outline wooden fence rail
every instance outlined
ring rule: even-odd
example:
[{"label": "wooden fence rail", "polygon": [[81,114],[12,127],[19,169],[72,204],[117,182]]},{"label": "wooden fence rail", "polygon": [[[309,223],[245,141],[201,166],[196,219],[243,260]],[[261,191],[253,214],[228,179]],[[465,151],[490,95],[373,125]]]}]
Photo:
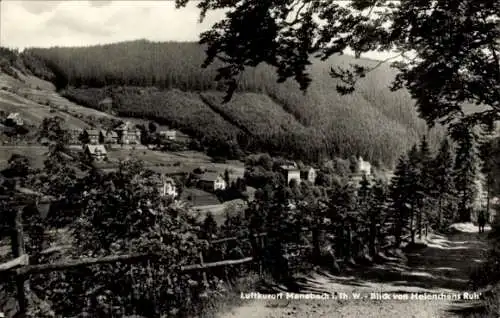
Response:
[{"label": "wooden fence rail", "polygon": [[[55,271],[61,271],[74,268],[90,266],[98,264],[108,264],[120,262],[140,262],[146,260],[150,260],[161,257],[160,255],[149,253],[120,255],[116,255],[97,258],[86,258],[71,260],[66,260],[54,263],[30,265],[29,258],[24,249],[24,239],[22,221],[22,207],[14,210],[14,215],[12,219],[12,225],[13,229],[11,237],[12,252],[14,259],[0,264],[0,273],[7,272],[14,274],[17,288],[17,298],[19,305],[19,312],[23,318],[26,311],[26,300],[25,289],[29,284],[30,275],[40,273]],[[207,280],[205,270],[212,268],[244,264],[256,260],[252,257],[246,257],[239,259],[226,260],[207,263],[203,262],[203,256],[200,252],[200,264],[186,265],[180,267],[180,272],[185,272],[199,270],[203,270],[203,278],[206,283]],[[223,243],[236,240],[248,240],[250,237],[242,237],[234,236],[209,241],[210,245]],[[59,246],[57,247],[52,247],[41,252],[41,254],[49,254],[71,246]],[[252,235],[257,238],[261,247],[264,245],[263,239],[268,233],[260,233]],[[262,274],[262,264],[259,264],[259,273]]]},{"label": "wooden fence rail", "polygon": [[[110,264],[120,262],[128,262],[134,263],[159,258],[161,255],[150,253],[142,253],[122,255],[116,255],[97,258],[86,258],[71,260],[66,260],[54,263],[30,265],[29,258],[24,249],[24,238],[22,222],[22,214],[23,206],[18,205],[14,212],[12,226],[11,243],[14,259],[0,264],[0,273],[8,272],[15,275],[15,279],[17,288],[17,298],[19,305],[19,313],[23,318],[27,308],[25,289],[28,284],[29,287],[29,275],[34,274],[56,271],[61,271],[74,268],[85,267],[100,264]],[[196,270],[205,270],[211,268],[238,265],[251,262],[255,259],[252,257],[247,257],[240,259],[204,263],[202,254],[200,252],[200,264],[187,265],[179,267],[181,272],[186,272]],[[209,245],[218,244],[241,239],[245,240],[250,238],[233,236],[209,241]],[[71,246],[68,245],[48,248],[40,253],[42,255],[60,251]],[[261,233],[252,235],[261,238],[268,234],[264,233]],[[203,271],[205,283],[207,282],[206,273]]]}]

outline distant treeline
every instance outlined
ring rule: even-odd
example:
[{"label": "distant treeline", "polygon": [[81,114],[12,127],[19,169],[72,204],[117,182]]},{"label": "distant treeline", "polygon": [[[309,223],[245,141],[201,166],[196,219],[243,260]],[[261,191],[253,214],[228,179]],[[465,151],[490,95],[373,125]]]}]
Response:
[{"label": "distant treeline", "polygon": [[[22,54],[25,65],[36,75],[51,81],[64,91],[65,96],[90,107],[99,108],[98,101],[105,97],[112,97],[115,101],[113,107],[120,115],[145,117],[169,124],[203,140],[205,146],[221,145],[220,151],[226,151],[230,148],[236,151],[263,151],[275,154],[285,152],[298,159],[314,161],[322,157],[360,155],[369,160],[393,166],[399,154],[409,149],[427,129],[424,122],[418,118],[413,102],[406,91],[390,92],[387,86],[394,77],[394,71],[385,65],[377,69],[364,80],[353,95],[340,96],[335,89],[336,83],[327,73],[331,65],[346,65],[355,61],[351,56],[337,56],[324,63],[313,63],[310,69],[314,82],[305,96],[292,81],[277,85],[275,73],[268,66],[262,65],[247,71],[240,80],[239,92],[229,104],[220,104],[223,87],[215,82],[216,66],[201,68],[205,55],[202,47],[195,43],[158,43],[141,40],[107,45],[73,48],[27,49]],[[443,128],[430,130],[429,137],[430,145],[434,148],[443,135]],[[375,61],[357,59],[356,63],[375,65]]]}]

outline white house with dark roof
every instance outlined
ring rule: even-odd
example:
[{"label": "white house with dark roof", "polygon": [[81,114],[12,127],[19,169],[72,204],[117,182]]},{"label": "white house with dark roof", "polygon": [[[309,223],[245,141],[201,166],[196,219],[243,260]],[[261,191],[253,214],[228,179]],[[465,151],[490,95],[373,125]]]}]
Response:
[{"label": "white house with dark roof", "polygon": [[316,169],[315,169],[312,167],[306,167],[300,171],[301,179],[301,180],[305,180],[313,184],[315,183],[317,175]]},{"label": "white house with dark roof", "polygon": [[161,130],[159,133],[159,135],[169,140],[175,140],[177,135],[177,132],[174,130]]},{"label": "white house with dark roof", "polygon": [[110,112],[112,109],[113,102],[112,98],[108,97],[106,97],[98,103],[99,108],[103,111]]},{"label": "white house with dark roof", "polygon": [[9,124],[14,125],[21,126],[25,123],[24,122],[22,118],[18,112],[13,112],[8,115],[6,119],[6,123]]},{"label": "white house with dark roof", "polygon": [[297,184],[301,182],[301,172],[299,168],[298,168],[296,164],[285,164],[287,165],[282,165],[279,167],[279,171],[283,174],[286,180],[287,184],[290,184],[291,180],[296,180]]},{"label": "white house with dark roof", "polygon": [[107,156],[107,152],[104,146],[102,145],[95,145],[89,144],[85,146],[85,152],[93,159],[97,161],[101,161],[105,159]]},{"label": "white house with dark roof", "polygon": [[372,167],[370,163],[371,162],[366,161],[365,162],[361,156],[358,159],[358,168],[357,170],[362,174],[371,175],[372,171]]},{"label": "white house with dark roof", "polygon": [[217,191],[218,190],[224,190],[227,188],[227,184],[222,175],[218,173],[210,172],[205,172],[200,178],[198,182],[198,187],[206,191],[213,192]]},{"label": "white house with dark roof", "polygon": [[141,138],[141,131],[129,122],[128,121],[118,126],[115,130],[118,134],[118,136],[120,143],[125,144],[140,144]]}]

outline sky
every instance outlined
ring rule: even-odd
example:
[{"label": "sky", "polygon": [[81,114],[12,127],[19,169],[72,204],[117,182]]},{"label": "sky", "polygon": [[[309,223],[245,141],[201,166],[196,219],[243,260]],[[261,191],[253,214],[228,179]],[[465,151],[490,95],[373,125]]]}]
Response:
[{"label": "sky", "polygon": [[[209,29],[216,22],[224,17],[224,12],[220,11],[209,13],[203,23],[199,23],[199,11],[196,7],[196,3],[190,3],[186,8],[176,9],[173,1],[166,0],[146,1],[123,0],[119,1],[102,0],[96,1],[78,0],[52,1],[38,0],[0,0],[0,46],[23,49],[27,47],[82,46],[111,43],[140,39],[145,39],[153,41],[198,41],[200,33]],[[363,54],[363,58],[384,59],[392,55],[388,53],[374,53]]]}]

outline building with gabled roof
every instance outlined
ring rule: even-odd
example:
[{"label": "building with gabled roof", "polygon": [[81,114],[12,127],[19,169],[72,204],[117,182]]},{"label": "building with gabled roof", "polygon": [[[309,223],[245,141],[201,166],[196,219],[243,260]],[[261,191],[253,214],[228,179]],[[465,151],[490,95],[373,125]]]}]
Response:
[{"label": "building with gabled roof", "polygon": [[225,190],[228,186],[224,178],[220,173],[212,172],[206,172],[200,176],[198,183],[198,187],[206,191],[210,192],[214,192],[220,190]]},{"label": "building with gabled roof", "polygon": [[283,165],[279,166],[279,170],[283,175],[286,181],[287,185],[293,180],[296,180],[297,184],[301,182],[301,173],[297,165],[293,164],[285,164],[287,165]]},{"label": "building with gabled roof", "polygon": [[95,129],[86,129],[84,132],[85,137],[88,139],[88,143],[94,145],[100,144],[99,143],[100,137],[101,135],[99,130]]},{"label": "building with gabled roof", "polygon": [[175,140],[177,135],[177,132],[174,130],[161,130],[159,133],[160,136],[164,137],[169,140]]},{"label": "building with gabled roof", "polygon": [[125,144],[140,144],[141,138],[141,131],[129,122],[128,121],[121,124],[117,127],[116,126],[115,130],[118,134],[118,136],[120,143]]},{"label": "building with gabled roof", "polygon": [[102,145],[97,145],[89,144],[85,146],[85,153],[91,157],[93,159],[97,161],[101,161],[107,158],[107,152],[104,146]]},{"label": "building with gabled roof", "polygon": [[108,130],[102,129],[100,132],[102,139],[105,144],[114,144],[118,143],[118,134],[117,132],[112,130]]},{"label": "building with gabled roof", "polygon": [[12,112],[14,113],[9,113],[9,114],[6,119],[6,123],[12,125],[22,126],[24,123],[23,119],[22,118],[18,112]]},{"label": "building with gabled roof", "polygon": [[300,173],[301,180],[305,180],[313,184],[315,184],[316,179],[317,175],[316,169],[315,169],[312,167],[308,166],[301,170]]}]

